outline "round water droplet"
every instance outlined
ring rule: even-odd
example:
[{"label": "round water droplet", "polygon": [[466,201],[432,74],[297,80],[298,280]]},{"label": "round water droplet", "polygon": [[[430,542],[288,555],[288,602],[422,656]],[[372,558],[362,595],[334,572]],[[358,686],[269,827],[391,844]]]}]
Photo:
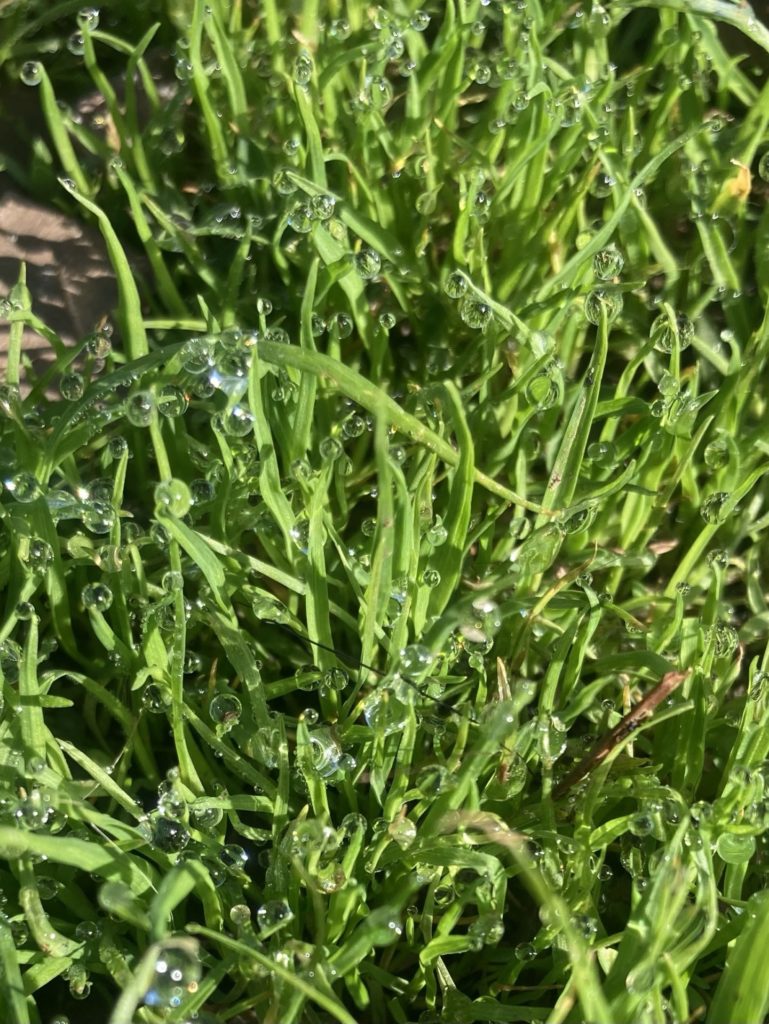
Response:
[{"label": "round water droplet", "polygon": [[294,207],[288,217],[288,224],[294,231],[300,234],[306,234],[310,232],[313,220],[312,209],[308,203],[298,203]]},{"label": "round water droplet", "polygon": [[361,103],[372,110],[377,111],[381,111],[385,109],[392,100],[393,95],[392,87],[387,79],[378,75],[367,78],[365,86],[360,96]]},{"label": "round water droplet", "polygon": [[409,23],[409,27],[413,30],[419,32],[424,32],[428,27],[431,19],[429,14],[425,10],[419,9],[412,14]]},{"label": "round water droplet", "polygon": [[423,573],[422,580],[425,585],[431,588],[437,587],[441,581],[441,576],[439,571],[434,569],[426,569]]},{"label": "round water droplet", "polygon": [[347,313],[339,312],[329,321],[329,328],[335,330],[339,338],[342,339],[349,337],[352,333],[354,325],[351,317]]},{"label": "round water droplet", "polygon": [[6,489],[9,491],[16,501],[24,504],[32,502],[38,499],[42,494],[42,490],[40,485],[36,478],[32,474],[25,472],[21,472],[4,481]]},{"label": "round water droplet", "polygon": [[85,586],[82,591],[81,596],[82,601],[85,608],[102,612],[106,611],[111,607],[113,600],[113,595],[111,589],[103,583],[93,583]]},{"label": "round water droplet", "polygon": [[95,7],[90,6],[82,8],[78,11],[76,20],[78,25],[81,29],[93,31],[98,28],[100,15],[99,9]]},{"label": "round water droplet", "polygon": [[453,299],[461,299],[467,290],[468,284],[467,279],[463,273],[459,271],[454,271],[448,275],[444,285],[444,289],[447,295]]},{"label": "round water droplet", "polygon": [[603,281],[610,281],[621,273],[624,266],[624,258],[622,254],[616,247],[612,245],[596,253],[593,258],[593,270],[596,277]]},{"label": "round water droplet", "polygon": [[653,321],[650,332],[650,337],[656,350],[667,353],[671,352],[676,338],[677,338],[680,351],[690,347],[694,337],[694,326],[689,317],[682,313],[676,313],[672,318],[664,311]]},{"label": "round water droplet", "polygon": [[413,844],[417,836],[417,831],[416,824],[407,818],[402,818],[391,823],[387,828],[388,834],[401,849],[406,850]]},{"label": "round water droplet", "polygon": [[166,514],[178,517],[186,515],[192,505],[192,497],[188,485],[180,479],[173,478],[156,485],[154,492],[157,514]]},{"label": "round water droplet", "polygon": [[429,671],[434,661],[433,653],[425,646],[420,644],[411,644],[401,650],[399,669],[405,674],[412,677],[420,677]]},{"label": "round water droplet", "polygon": [[531,378],[525,389],[525,394],[529,403],[535,406],[540,411],[545,411],[559,404],[562,396],[563,379],[560,370],[555,363],[550,363]]},{"label": "round water droplet", "polygon": [[492,319],[492,311],[490,306],[485,302],[476,298],[470,297],[466,297],[460,301],[459,312],[462,321],[469,327],[476,330],[482,330],[486,328]]},{"label": "round water droplet", "polygon": [[357,273],[363,280],[370,280],[376,277],[380,273],[381,267],[381,259],[378,253],[370,247],[363,247],[354,255],[354,265]]},{"label": "round water droplet", "polygon": [[615,464],[616,460],[616,449],[614,445],[611,441],[603,441],[590,444],[587,449],[587,458],[601,466],[611,466]]},{"label": "round water droplet", "polygon": [[336,200],[332,195],[326,194],[319,194],[314,196],[310,200],[310,207],[313,215],[317,220],[324,221],[329,219],[334,215]]},{"label": "round water droplet", "polygon": [[43,74],[42,65],[37,61],[27,61],[22,65],[20,73],[20,79],[22,83],[28,86],[38,86],[42,80]]},{"label": "round water droplet", "polygon": [[236,405],[229,410],[222,418],[222,423],[225,431],[229,436],[236,437],[245,437],[252,433],[254,422],[254,416],[247,407],[240,405]]},{"label": "round water droplet", "polygon": [[124,437],[118,435],[110,439],[107,446],[110,455],[113,459],[118,460],[128,453],[128,443]]},{"label": "round water droplet", "polygon": [[67,38],[67,48],[69,52],[76,56],[83,56],[85,49],[85,43],[83,33],[79,31],[75,31]]},{"label": "round water droplet", "polygon": [[171,706],[171,696],[167,688],[156,683],[147,683],[142,690],[141,699],[142,707],[151,714],[163,714]]},{"label": "round water droplet", "polygon": [[598,289],[591,292],[586,296],[584,310],[586,319],[596,325],[600,324],[602,315],[605,315],[608,323],[613,323],[623,310],[623,300],[621,292]]},{"label": "round water droplet", "polygon": [[217,726],[217,732],[222,733],[230,730],[239,722],[242,712],[242,705],[240,700],[236,695],[220,693],[214,696],[209,705],[209,714],[212,720]]},{"label": "round water droplet", "polygon": [[700,514],[705,521],[710,524],[717,524],[723,520],[725,514],[724,510],[730,496],[727,492],[715,492],[704,500],[700,507]]},{"label": "round water droplet", "polygon": [[586,27],[590,35],[594,38],[605,38],[609,33],[611,26],[611,18],[606,8],[600,3],[593,2],[590,14],[586,23]]},{"label": "round water droplet", "polygon": [[713,625],[709,631],[709,635],[713,645],[714,651],[717,657],[729,657],[736,651],[739,645],[739,637],[737,631],[727,623],[720,622]]},{"label": "round water droplet", "polygon": [[520,943],[515,947],[514,952],[516,959],[522,962],[527,962],[535,959],[537,955],[536,947],[531,943]]},{"label": "round water droplet", "polygon": [[155,964],[153,977],[144,998],[144,1004],[162,1010],[175,1009],[181,1006],[187,996],[197,991],[202,973],[198,944],[195,940],[184,937],[166,940]]},{"label": "round water droplet", "polygon": [[366,421],[360,416],[353,413],[344,420],[342,424],[342,433],[345,438],[350,439],[362,436],[366,429]]},{"label": "round water droplet", "polygon": [[216,493],[216,489],[214,483],[204,478],[196,478],[190,482],[190,492],[193,504],[197,506],[205,504],[213,500]]},{"label": "round water droplet", "polygon": [[99,938],[101,934],[101,928],[97,922],[91,921],[85,921],[78,923],[75,929],[75,937],[78,942],[91,942]]},{"label": "round water droplet", "polygon": [[140,427],[146,427],[150,425],[155,409],[155,401],[153,395],[148,391],[139,391],[130,396],[125,403],[125,414],[127,419],[133,426]]},{"label": "round water droplet", "polygon": [[718,437],[708,443],[704,449],[703,456],[706,466],[711,470],[716,471],[724,468],[728,465],[730,457],[730,450],[728,442],[725,437]]},{"label": "round water droplet", "polygon": [[426,532],[425,535],[427,542],[434,547],[438,547],[445,543],[448,538],[448,529],[444,526],[440,516],[436,516]]},{"label": "round water droplet", "polygon": [[183,347],[180,354],[183,365],[186,371],[195,375],[207,373],[214,364],[214,351],[212,343],[209,338],[199,337],[190,340]]},{"label": "round water droplet", "polygon": [[756,840],[754,836],[731,833],[722,833],[716,843],[716,851],[721,860],[728,864],[742,864],[752,859],[756,850]]},{"label": "round water droplet", "polygon": [[303,52],[296,58],[294,63],[293,78],[295,83],[299,86],[304,88],[308,87],[312,79],[313,69],[313,64],[312,60],[308,54]]},{"label": "round water droplet", "polygon": [[760,157],[758,164],[758,175],[763,180],[769,182],[769,150]]},{"label": "round water droplet", "polygon": [[232,923],[239,927],[244,927],[250,924],[251,920],[251,910],[246,904],[235,904],[230,910],[229,916]]},{"label": "round water droplet", "polygon": [[61,395],[65,400],[74,401],[79,400],[83,395],[85,388],[85,382],[83,377],[80,373],[72,372],[62,376],[59,389]]},{"label": "round water droplet", "polygon": [[90,532],[101,535],[109,533],[115,522],[115,511],[109,502],[101,500],[90,500],[81,506],[80,514],[83,524]]},{"label": "round water droplet", "polygon": [[187,399],[183,391],[175,385],[171,384],[166,384],[158,392],[156,403],[158,412],[163,416],[167,418],[176,418],[181,416],[186,412],[188,405]]},{"label": "round water droplet", "polygon": [[158,816],[154,819],[152,831],[152,844],[165,853],[179,853],[188,845],[191,836],[185,826],[175,819],[162,816]]},{"label": "round water droplet", "polygon": [[256,918],[259,930],[264,938],[275,933],[293,921],[294,915],[288,902],[284,899],[269,900],[258,908]]}]

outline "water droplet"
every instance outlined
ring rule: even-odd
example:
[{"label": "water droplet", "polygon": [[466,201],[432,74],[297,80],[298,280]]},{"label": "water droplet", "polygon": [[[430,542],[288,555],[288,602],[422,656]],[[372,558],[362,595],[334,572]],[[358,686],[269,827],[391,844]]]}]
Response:
[{"label": "water droplet", "polygon": [[250,410],[246,407],[241,405],[235,405],[222,417],[222,423],[225,433],[233,437],[245,437],[252,433],[254,422],[254,417]]},{"label": "water droplet", "polygon": [[599,289],[591,291],[586,297],[584,309],[586,319],[596,325],[600,324],[602,314],[605,314],[609,324],[613,323],[621,313],[624,305],[622,294],[618,291],[611,291],[603,289]]},{"label": "water droplet", "polygon": [[429,14],[425,10],[419,9],[412,14],[409,23],[409,27],[413,30],[419,32],[424,32],[429,25],[431,19]]},{"label": "water droplet", "polygon": [[436,587],[440,584],[441,578],[440,571],[433,569],[426,569],[423,573],[422,580],[425,585],[432,588]]},{"label": "water droplet", "polygon": [[128,453],[128,443],[124,437],[119,435],[110,439],[107,446],[109,454],[113,459],[118,460]]},{"label": "water droplet", "polygon": [[369,247],[363,247],[354,255],[354,262],[355,270],[362,279],[366,280],[370,280],[374,278],[380,273],[381,267],[381,258],[377,252]]},{"label": "water droplet", "polygon": [[605,7],[599,3],[593,2],[590,14],[586,23],[586,28],[593,38],[605,38],[609,33],[611,26],[611,19],[609,14]]},{"label": "water droplet", "polygon": [[84,607],[88,609],[102,612],[106,611],[111,607],[113,600],[113,595],[111,590],[107,585],[100,583],[93,583],[85,586],[82,591],[81,596]]},{"label": "water droplet", "polygon": [[171,695],[166,687],[156,683],[148,683],[143,687],[141,697],[142,707],[151,714],[163,714],[171,705]]},{"label": "water droplet", "polygon": [[417,836],[417,831],[416,824],[407,818],[400,818],[390,824],[387,829],[388,834],[399,847],[404,850],[408,849],[414,842]]},{"label": "water droplet", "polygon": [[563,378],[560,370],[556,363],[552,362],[534,375],[528,383],[525,389],[526,400],[540,411],[546,411],[560,403],[563,390]]},{"label": "water droplet", "polygon": [[352,318],[347,314],[343,312],[338,312],[329,322],[329,327],[335,330],[338,337],[342,339],[349,337],[352,333],[354,326]]},{"label": "water droplet", "polygon": [[430,525],[425,534],[427,542],[434,547],[442,546],[448,539],[448,529],[444,526],[440,516],[436,516]]},{"label": "water droplet", "polygon": [[92,31],[98,28],[100,15],[99,9],[92,6],[88,6],[79,10],[76,18],[78,26],[82,29]]},{"label": "water droplet", "polygon": [[729,657],[736,651],[739,645],[739,637],[737,631],[727,623],[720,622],[713,625],[709,632],[709,637],[713,644],[714,651],[717,657]]},{"label": "water droplet", "polygon": [[587,449],[587,458],[598,465],[608,467],[614,465],[617,457],[615,445],[610,441],[603,441],[590,444]]},{"label": "water droplet", "polygon": [[197,991],[202,972],[198,942],[185,937],[166,940],[163,944],[163,948],[155,963],[153,979],[144,997],[144,1004],[161,1009],[174,1009],[181,1006],[186,996]]},{"label": "water droplet", "polygon": [[220,693],[214,696],[209,705],[209,714],[212,720],[217,726],[217,733],[220,735],[230,730],[239,722],[242,712],[242,705],[240,700],[236,695]]},{"label": "water droplet", "polygon": [[153,820],[152,835],[152,843],[158,849],[167,853],[179,853],[187,846],[190,840],[190,834],[184,825],[176,819],[159,815]]},{"label": "water droplet", "polygon": [[353,413],[346,418],[342,424],[342,433],[345,438],[350,439],[360,437],[366,430],[366,423],[365,419],[357,414]]},{"label": "water droplet", "polygon": [[307,88],[312,80],[313,68],[313,64],[312,60],[308,54],[303,52],[296,57],[294,64],[293,79],[296,84],[303,88]]},{"label": "water droplet", "polygon": [[694,326],[689,317],[682,313],[676,313],[671,317],[667,312],[663,312],[653,321],[650,332],[650,337],[656,350],[667,353],[671,352],[677,336],[680,351],[690,347],[694,337]]},{"label": "water droplet", "polygon": [[724,516],[724,508],[730,497],[728,492],[719,491],[714,493],[704,500],[700,507],[700,514],[705,521],[710,524],[716,524],[721,522]]},{"label": "water droplet", "polygon": [[515,958],[522,962],[527,962],[535,959],[537,955],[537,951],[535,947],[532,943],[519,943],[514,950]]},{"label": "water droplet", "polygon": [[186,412],[188,405],[187,399],[183,391],[178,386],[171,384],[163,386],[158,393],[157,398],[157,409],[160,414],[167,418],[176,418],[181,416]]},{"label": "water droplet", "polygon": [[30,538],[25,561],[31,570],[38,572],[44,572],[48,567],[53,558],[53,550],[47,542],[40,538]]},{"label": "water droplet", "polygon": [[360,95],[360,101],[363,106],[375,111],[382,111],[388,106],[392,99],[393,94],[392,87],[387,79],[382,76],[377,75],[366,79],[364,88]]},{"label": "water droplet", "polygon": [[130,396],[125,403],[125,414],[127,419],[133,426],[140,427],[147,427],[151,423],[155,408],[155,401],[153,395],[148,391],[139,391]]},{"label": "water droplet", "polygon": [[42,65],[37,61],[27,61],[22,65],[20,73],[20,79],[22,83],[28,86],[38,86],[42,80],[43,74]]},{"label": "water droplet", "polygon": [[244,927],[250,924],[251,920],[251,910],[246,904],[235,904],[230,910],[230,921],[238,927]]},{"label": "water droplet", "polygon": [[59,389],[61,395],[65,400],[74,401],[79,400],[83,395],[85,388],[85,382],[83,376],[77,372],[71,372],[62,376]]},{"label": "water droplet", "polygon": [[287,900],[283,899],[269,900],[258,908],[256,918],[258,927],[262,937],[267,937],[277,932],[287,925],[294,919],[294,915]]},{"label": "water droplet", "polygon": [[471,948],[477,951],[482,949],[484,945],[496,945],[502,938],[504,934],[504,925],[500,917],[493,913],[487,913],[479,916],[467,931],[471,942]]},{"label": "water droplet", "polygon": [[616,277],[621,273],[624,266],[624,258],[621,252],[613,245],[597,252],[593,258],[593,270],[596,277],[603,281],[609,281]]},{"label": "water droplet", "polygon": [[428,672],[434,663],[434,657],[432,653],[426,646],[419,644],[411,644],[401,650],[399,667],[401,672],[411,677],[419,678]]},{"label": "water droplet", "polygon": [[83,56],[85,49],[85,45],[83,33],[79,31],[75,31],[67,38],[67,48],[69,52],[76,56]]},{"label": "water droplet", "polygon": [[379,908],[369,913],[365,921],[361,926],[367,933],[373,945],[378,946],[389,946],[396,942],[402,934],[403,929],[399,917],[386,908]]},{"label": "water droplet", "polygon": [[313,215],[317,220],[324,221],[329,219],[334,215],[336,201],[333,195],[325,194],[319,194],[314,196],[310,200],[310,207]]},{"label": "water droplet", "polygon": [[716,438],[708,443],[704,449],[703,456],[706,466],[710,469],[716,471],[724,468],[728,465],[730,457],[730,450],[728,442],[724,436]]},{"label": "water droplet", "polygon": [[16,501],[26,504],[37,500],[42,494],[42,490],[40,485],[36,478],[31,474],[27,472],[19,472],[10,478],[4,481],[5,487],[9,491]]},{"label": "water droplet", "polygon": [[760,178],[765,181],[769,182],[769,150],[760,157],[758,164],[758,173]]},{"label": "water droplet", "polygon": [[166,514],[181,517],[187,514],[192,504],[192,496],[188,485],[180,479],[172,478],[172,479],[158,483],[154,491],[154,496],[157,514]]},{"label": "water droplet", "polygon": [[115,511],[109,502],[101,500],[90,500],[82,504],[80,514],[83,524],[90,532],[101,535],[109,533],[115,522]]},{"label": "water droplet", "polygon": [[726,832],[721,834],[716,842],[716,851],[721,860],[728,864],[742,864],[752,859],[756,850],[756,841],[755,836]]},{"label": "water droplet", "polygon": [[408,719],[408,708],[394,694],[392,690],[383,687],[371,692],[365,699],[362,706],[363,713],[369,727],[385,737],[401,731],[404,727]]},{"label": "water droplet", "polygon": [[295,231],[300,234],[306,234],[310,232],[313,220],[312,209],[308,203],[301,202],[295,205],[288,217],[288,225]]},{"label": "water droplet", "polygon": [[207,373],[214,364],[214,352],[211,340],[203,336],[189,340],[183,347],[180,354],[185,371],[195,375]]},{"label": "water droplet", "polygon": [[466,297],[460,301],[459,313],[462,320],[468,327],[478,330],[482,330],[486,328],[492,319],[492,314],[491,307],[485,302],[476,298],[470,297]]}]

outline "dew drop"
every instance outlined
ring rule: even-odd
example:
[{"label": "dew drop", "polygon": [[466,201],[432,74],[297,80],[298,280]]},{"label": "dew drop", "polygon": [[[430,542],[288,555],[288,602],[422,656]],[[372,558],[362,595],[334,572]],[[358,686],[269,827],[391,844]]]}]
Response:
[{"label": "dew drop", "polygon": [[38,499],[42,494],[42,490],[40,485],[36,478],[31,474],[27,472],[19,472],[10,478],[4,481],[5,487],[11,494],[16,501],[23,504],[30,503]]},{"label": "dew drop", "polygon": [[492,311],[490,306],[484,301],[471,297],[466,297],[460,302],[459,313],[462,320],[468,327],[477,330],[482,330],[486,328],[492,319]]},{"label": "dew drop", "polygon": [[28,86],[38,86],[42,80],[43,74],[42,65],[37,61],[27,61],[22,65],[20,73],[20,79],[22,83]]},{"label": "dew drop", "polygon": [[146,427],[150,425],[155,409],[155,401],[153,395],[148,391],[139,391],[130,396],[125,403],[125,414],[127,419],[133,426],[140,427]]},{"label": "dew drop", "polygon": [[103,583],[93,583],[85,586],[81,593],[81,597],[83,604],[86,609],[103,612],[108,610],[111,606],[113,601],[113,595],[111,589]]},{"label": "dew drop", "polygon": [[363,280],[370,280],[376,277],[379,273],[381,269],[381,258],[377,252],[369,247],[364,247],[354,255],[354,265],[357,273]]},{"label": "dew drop", "polygon": [[468,284],[467,279],[463,273],[459,271],[453,271],[448,276],[444,285],[444,291],[451,299],[461,299],[467,290]]},{"label": "dew drop", "polygon": [[704,500],[700,507],[700,514],[707,524],[716,524],[722,521],[724,514],[724,508],[730,497],[728,492],[719,491],[712,494]]},{"label": "dew drop", "polygon": [[220,693],[213,697],[209,705],[209,715],[217,727],[217,733],[221,735],[231,729],[239,722],[242,712],[242,705],[240,700],[236,695]]},{"label": "dew drop", "polygon": [[590,291],[585,300],[584,310],[586,319],[591,323],[596,325],[600,324],[602,315],[605,314],[608,324],[613,323],[621,313],[623,308],[623,301],[622,294],[617,291],[610,291],[603,289]]},{"label": "dew drop", "polygon": [[153,978],[144,997],[144,1004],[163,1010],[175,1009],[181,1006],[186,996],[197,991],[202,973],[198,942],[185,937],[166,941],[155,963]]},{"label": "dew drop", "polygon": [[158,513],[163,513],[178,517],[182,517],[188,513],[192,503],[192,495],[186,482],[176,478],[157,483],[154,492],[154,497]]},{"label": "dew drop", "polygon": [[616,277],[621,273],[624,266],[624,258],[622,254],[616,247],[612,245],[596,253],[593,258],[593,270],[596,277],[603,281],[609,281]]},{"label": "dew drop", "polygon": [[682,313],[677,313],[671,318],[667,312],[663,312],[652,322],[650,337],[656,350],[668,353],[672,351],[675,339],[678,338],[678,344],[680,351],[690,347],[694,337],[694,326],[689,317]]},{"label": "dew drop", "polygon": [[256,915],[257,925],[263,937],[271,935],[280,930],[293,920],[294,915],[288,902],[284,899],[269,900],[259,907]]},{"label": "dew drop", "polygon": [[758,176],[764,181],[769,182],[769,150],[760,157],[758,164]]},{"label": "dew drop", "polygon": [[62,375],[59,388],[62,398],[69,401],[75,401],[81,398],[85,389],[85,382],[83,376],[77,372],[73,372]]}]

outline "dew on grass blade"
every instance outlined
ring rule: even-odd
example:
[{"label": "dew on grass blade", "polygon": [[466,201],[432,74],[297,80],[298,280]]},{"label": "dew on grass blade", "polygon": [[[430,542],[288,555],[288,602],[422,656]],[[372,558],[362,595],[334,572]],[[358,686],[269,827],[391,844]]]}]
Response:
[{"label": "dew on grass blade", "polygon": [[681,351],[691,346],[694,336],[694,326],[689,317],[682,313],[675,313],[671,316],[668,312],[661,312],[653,322],[650,331],[650,337],[655,349],[662,352],[668,353],[672,351],[675,340],[678,339],[678,346]]},{"label": "dew on grass blade", "polygon": [[239,722],[242,712],[242,705],[240,699],[234,694],[219,693],[212,698],[209,707],[209,715],[217,727],[217,734],[221,735],[229,731]]},{"label": "dew on grass blade", "polygon": [[593,270],[596,277],[603,281],[609,281],[616,277],[621,273],[624,266],[624,258],[622,254],[616,247],[612,245],[596,253],[593,258]]},{"label": "dew on grass blade", "polygon": [[613,442],[609,441],[601,441],[590,444],[587,449],[586,458],[600,466],[607,467],[614,465],[617,459],[616,448]]},{"label": "dew on grass blade", "polygon": [[467,278],[461,270],[454,270],[448,275],[443,286],[443,290],[449,299],[461,299],[467,290]]},{"label": "dew on grass blade", "polygon": [[490,306],[484,301],[471,297],[466,297],[460,302],[459,311],[460,317],[465,324],[472,329],[477,330],[484,330],[492,320],[492,311]]},{"label": "dew on grass blade", "polygon": [[141,703],[143,708],[150,713],[155,714],[163,714],[170,707],[172,702],[170,693],[167,687],[157,683],[148,683],[143,688],[141,692]]},{"label": "dew on grass blade", "polygon": [[189,487],[183,480],[172,478],[172,479],[158,483],[154,490],[154,496],[157,513],[171,515],[177,517],[183,517],[188,513],[192,503],[192,497]]},{"label": "dew on grass blade", "polygon": [[133,426],[140,427],[146,427],[150,425],[155,411],[155,399],[151,392],[145,390],[137,392],[132,395],[126,400],[125,407],[125,414],[126,418]]},{"label": "dew on grass blade", "polygon": [[4,481],[5,487],[17,502],[24,504],[32,502],[38,499],[42,494],[42,489],[38,481],[33,474],[26,472],[19,472]]},{"label": "dew on grass blade", "polygon": [[202,974],[198,941],[191,938],[180,937],[166,940],[160,944],[152,979],[144,998],[145,1005],[163,1010],[172,1010],[181,1006],[187,996],[197,991]]},{"label": "dew on grass blade", "polygon": [[720,436],[709,442],[704,449],[703,456],[706,466],[711,470],[716,471],[724,468],[728,465],[730,458],[730,447],[726,437]]},{"label": "dew on grass blade", "polygon": [[585,299],[584,311],[586,319],[594,325],[600,324],[602,315],[605,315],[608,323],[613,323],[621,313],[623,308],[623,300],[621,292],[602,289],[597,289],[590,292]]},{"label": "dew on grass blade", "polygon": [[377,252],[371,248],[363,246],[354,256],[354,265],[358,276],[365,280],[371,280],[377,276],[381,270],[381,258]]},{"label": "dew on grass blade", "polygon": [[183,391],[178,386],[171,384],[163,386],[159,391],[157,397],[157,409],[160,414],[167,418],[176,418],[181,416],[186,412],[188,405],[187,399]]},{"label": "dew on grass blade", "polygon": [[111,606],[113,601],[113,594],[111,590],[107,585],[100,583],[93,583],[85,586],[82,591],[81,596],[83,604],[86,609],[103,612],[108,610]]},{"label": "dew on grass blade", "polygon": [[308,234],[312,228],[313,216],[312,209],[308,203],[301,202],[295,205],[288,217],[288,223],[291,228],[299,234]]},{"label": "dew on grass blade", "polygon": [[159,815],[152,821],[152,842],[155,847],[165,853],[179,853],[186,848],[190,840],[190,835],[186,827],[176,819]]},{"label": "dew on grass blade", "polygon": [[69,401],[75,401],[81,398],[85,389],[85,382],[82,374],[75,372],[71,372],[62,376],[59,387],[62,398]]},{"label": "dew on grass blade", "polygon": [[703,501],[700,507],[700,514],[707,524],[717,524],[724,520],[724,509],[728,501],[730,496],[728,492],[719,491],[712,494]]},{"label": "dew on grass blade", "polygon": [[79,27],[84,30],[92,31],[97,29],[99,25],[100,15],[99,9],[95,7],[89,6],[80,9],[77,14],[76,20]]},{"label": "dew on grass blade", "polygon": [[303,52],[297,56],[294,62],[293,77],[295,83],[302,88],[307,88],[312,80],[313,68],[313,64],[312,60],[308,54]]},{"label": "dew on grass blade", "polygon": [[21,66],[20,77],[22,83],[28,86],[38,86],[42,80],[43,74],[42,65],[37,61],[27,61]]},{"label": "dew on grass blade", "polygon": [[284,899],[275,899],[262,904],[257,910],[256,918],[257,926],[262,937],[266,938],[287,926],[295,917],[288,902]]}]

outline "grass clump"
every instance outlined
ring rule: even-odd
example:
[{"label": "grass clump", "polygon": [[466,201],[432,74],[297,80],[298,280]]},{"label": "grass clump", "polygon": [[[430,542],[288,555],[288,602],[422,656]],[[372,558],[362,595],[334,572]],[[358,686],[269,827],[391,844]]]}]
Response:
[{"label": "grass clump", "polygon": [[[12,1024],[74,1021],[276,1024],[532,1021],[757,1023],[769,1009],[769,970],[758,954],[767,939],[767,467],[767,130],[766,31],[743,3],[587,4],[509,0],[409,3],[195,3],[80,11],[69,5],[4,4],[1,52],[8,108],[34,94],[38,112],[1,159],[17,187],[99,227],[120,288],[116,317],[70,350],[38,319],[23,270],[1,310],[9,325],[7,378],[2,393],[2,720],[0,724],[0,999]],[[35,381],[20,342],[26,326],[44,334],[57,352],[56,366]],[[83,119],[76,100],[94,87],[103,99],[97,118]]]}]

